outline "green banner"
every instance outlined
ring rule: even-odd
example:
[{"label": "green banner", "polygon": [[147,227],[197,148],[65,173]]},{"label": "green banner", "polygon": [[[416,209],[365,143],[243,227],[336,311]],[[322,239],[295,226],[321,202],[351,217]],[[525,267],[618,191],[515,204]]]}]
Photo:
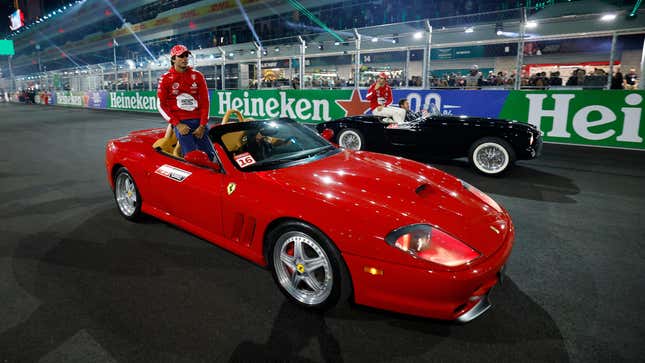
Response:
[{"label": "green banner", "polygon": [[108,109],[132,111],[147,112],[159,112],[157,108],[157,96],[155,91],[121,91],[117,92],[108,92],[107,107]]},{"label": "green banner", "polygon": [[13,40],[0,40],[0,55],[14,55],[15,53],[14,45]]},{"label": "green banner", "polygon": [[499,117],[534,124],[545,133],[544,140],[548,142],[556,142],[587,145],[645,149],[645,144],[642,140],[645,136],[645,127],[641,127],[643,120],[642,103],[645,92],[641,91],[620,91],[587,90],[583,91],[538,91],[532,92],[516,91],[510,92]]},{"label": "green banner", "polygon": [[230,109],[238,109],[245,117],[257,119],[265,119],[287,117],[301,122],[314,123],[319,123],[351,115],[361,114],[369,108],[369,102],[362,100],[358,91],[350,90],[233,90],[229,91],[213,91],[211,97],[210,116],[221,117]]}]

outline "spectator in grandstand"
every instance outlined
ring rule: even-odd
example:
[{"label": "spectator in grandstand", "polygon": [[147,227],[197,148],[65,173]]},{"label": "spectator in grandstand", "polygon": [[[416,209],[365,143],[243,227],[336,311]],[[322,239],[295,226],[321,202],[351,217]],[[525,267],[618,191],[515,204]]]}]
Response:
[{"label": "spectator in grandstand", "polygon": [[174,131],[180,144],[183,155],[196,150],[200,150],[206,153],[211,160],[215,157],[215,152],[212,144],[206,134],[207,128],[209,108],[209,96],[205,78],[201,73],[188,66],[188,58],[191,53],[184,45],[175,45],[171,50],[171,69],[160,78],[157,92],[158,100],[158,109],[163,117],[174,127]]},{"label": "spectator in grandstand", "polygon": [[405,110],[395,107],[389,107],[393,100],[392,95],[392,91],[390,87],[387,83],[387,74],[381,72],[378,76],[376,82],[371,85],[369,89],[366,97],[370,102],[370,108],[374,115],[390,117],[395,123],[402,123],[405,119]]},{"label": "spectator in grandstand", "polygon": [[624,81],[623,74],[621,73],[619,68],[617,68],[617,69],[613,76],[612,77],[610,89],[624,89],[623,86]]},{"label": "spectator in grandstand", "polygon": [[558,71],[554,72],[552,72],[550,73],[549,84],[551,86],[562,86],[563,82],[562,78],[560,76],[560,72]]},{"label": "spectator in grandstand", "polygon": [[638,88],[638,79],[635,68],[630,68],[630,70],[628,74],[626,74],[624,80],[623,85],[624,89],[631,90],[639,89]]},{"label": "spectator in grandstand", "polygon": [[594,89],[599,89],[604,88],[607,82],[607,75],[605,71],[599,68],[595,68],[593,73],[590,74],[584,78],[584,84],[585,88]]},{"label": "spectator in grandstand", "polygon": [[470,70],[468,74],[465,78],[465,84],[468,89],[475,89],[479,86],[481,86],[482,76],[482,74],[479,70],[477,65],[473,65]]}]

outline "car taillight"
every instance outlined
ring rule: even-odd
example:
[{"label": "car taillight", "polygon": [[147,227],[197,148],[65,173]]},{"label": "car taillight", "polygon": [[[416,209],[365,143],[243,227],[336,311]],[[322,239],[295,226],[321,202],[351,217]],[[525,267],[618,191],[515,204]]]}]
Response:
[{"label": "car taillight", "polygon": [[469,246],[439,229],[425,224],[417,224],[400,228],[390,233],[386,238],[386,242],[391,245],[416,257],[448,267],[454,267],[466,264],[478,258],[480,254]]}]

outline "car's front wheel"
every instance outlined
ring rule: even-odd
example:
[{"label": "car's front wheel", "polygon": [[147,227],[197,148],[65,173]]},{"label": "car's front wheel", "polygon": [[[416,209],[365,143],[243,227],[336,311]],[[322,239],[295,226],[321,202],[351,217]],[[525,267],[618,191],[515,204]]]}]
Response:
[{"label": "car's front wheel", "polygon": [[318,230],[302,222],[291,222],[283,225],[273,230],[267,237],[267,242],[273,244],[268,257],[273,276],[280,289],[289,299],[302,306],[317,309],[327,309],[336,305],[339,301],[347,299],[351,293],[351,281],[346,267],[339,252],[327,237]]},{"label": "car's front wheel", "polygon": [[352,129],[344,129],[339,133],[338,138],[338,145],[344,148],[354,150],[363,150],[365,147],[365,140],[362,134],[358,130]]},{"label": "car's front wheel", "polygon": [[469,163],[479,172],[486,175],[497,176],[502,174],[512,167],[515,160],[515,154],[511,145],[502,139],[494,137],[486,137],[476,141],[471,147],[469,153]]},{"label": "car's front wheel", "polygon": [[121,167],[116,171],[114,179],[114,196],[119,211],[122,216],[129,220],[138,220],[141,216],[141,197],[133,177],[125,167]]}]

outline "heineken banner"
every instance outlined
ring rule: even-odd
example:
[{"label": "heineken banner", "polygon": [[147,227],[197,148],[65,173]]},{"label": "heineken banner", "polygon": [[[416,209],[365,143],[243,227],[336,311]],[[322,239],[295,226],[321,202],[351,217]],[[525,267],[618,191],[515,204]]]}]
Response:
[{"label": "heineken banner", "polygon": [[591,90],[587,91],[548,91],[532,92],[514,91],[509,94],[498,117],[532,123],[544,132],[544,141],[589,145],[644,149],[645,125],[643,121],[643,91],[614,91]]},{"label": "heineken banner", "polygon": [[85,94],[84,92],[72,92],[67,91],[63,92],[53,92],[52,99],[51,103],[57,105],[64,106],[68,106],[83,107],[88,105],[83,103]]},{"label": "heineken banner", "polygon": [[[450,90],[393,90],[394,105],[401,99],[408,99],[414,111],[437,108],[444,115],[461,115],[504,118],[534,124],[543,131],[545,141],[574,144],[616,147],[645,150],[645,123],[642,117],[644,91],[610,91],[596,90],[558,91]],[[265,119],[285,117],[308,123],[319,123],[347,116],[369,113],[369,103],[365,98],[367,90],[272,90],[237,90],[225,91],[211,90],[210,117],[222,117],[231,107],[240,110],[246,118]],[[51,98],[51,103],[60,105],[134,111],[157,112],[157,100],[155,91],[99,92],[55,92]]]},{"label": "heineken banner", "polygon": [[130,111],[149,112],[158,112],[157,105],[157,97],[155,91],[121,91],[117,92],[107,92],[107,108],[109,109]]}]

